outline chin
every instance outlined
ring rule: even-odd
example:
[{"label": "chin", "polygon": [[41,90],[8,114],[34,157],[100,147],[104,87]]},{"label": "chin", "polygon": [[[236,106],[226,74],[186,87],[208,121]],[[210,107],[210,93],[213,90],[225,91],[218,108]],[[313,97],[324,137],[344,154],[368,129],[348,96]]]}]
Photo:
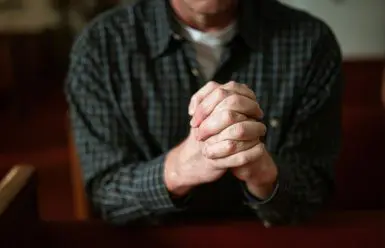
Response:
[{"label": "chin", "polygon": [[226,11],[230,8],[232,8],[236,0],[185,0],[185,2],[189,7],[189,8],[195,12],[200,14],[211,15],[219,13]]}]

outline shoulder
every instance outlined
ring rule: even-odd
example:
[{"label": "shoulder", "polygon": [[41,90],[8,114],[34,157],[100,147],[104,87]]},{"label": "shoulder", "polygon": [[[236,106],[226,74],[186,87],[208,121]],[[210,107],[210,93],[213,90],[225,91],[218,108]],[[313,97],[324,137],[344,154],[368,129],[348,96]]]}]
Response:
[{"label": "shoulder", "polygon": [[131,4],[120,5],[102,13],[95,17],[82,31],[76,38],[73,44],[72,53],[73,54],[88,52],[93,53],[101,53],[110,47],[119,48],[119,45],[124,45],[126,47],[134,46],[137,42],[138,31],[145,21],[145,16],[143,14],[147,8],[148,0],[138,0]]},{"label": "shoulder", "polygon": [[314,44],[325,39],[332,40],[336,43],[336,37],[330,26],[323,20],[306,11],[298,9],[282,3],[278,1],[273,1],[267,0],[265,5],[268,10],[265,15],[266,20],[266,24],[274,27],[274,32],[284,36],[288,39],[295,40],[300,40],[305,42],[309,42]]}]

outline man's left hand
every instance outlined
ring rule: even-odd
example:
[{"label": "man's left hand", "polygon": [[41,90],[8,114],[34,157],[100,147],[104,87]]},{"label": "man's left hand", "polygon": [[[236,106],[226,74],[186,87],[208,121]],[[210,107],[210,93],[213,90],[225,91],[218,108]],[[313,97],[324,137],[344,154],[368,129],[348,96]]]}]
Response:
[{"label": "man's left hand", "polygon": [[264,136],[266,131],[265,125],[257,120],[262,118],[263,113],[256,100],[254,93],[247,86],[233,82],[223,85],[214,85],[211,83],[210,90],[205,90],[209,87],[203,88],[204,93],[204,97],[198,92],[195,96],[195,102],[190,105],[190,113],[193,117],[191,122],[191,126],[197,129],[197,139],[204,143],[202,153],[209,159],[225,159],[228,157],[233,159],[237,153],[251,149],[258,153],[258,156],[253,156],[253,161],[249,161],[240,167],[232,168],[232,172],[236,177],[245,182],[250,192],[255,196],[261,199],[267,198],[273,191],[277,176],[277,168],[273,160],[265,149],[264,145],[260,141],[260,137]]}]

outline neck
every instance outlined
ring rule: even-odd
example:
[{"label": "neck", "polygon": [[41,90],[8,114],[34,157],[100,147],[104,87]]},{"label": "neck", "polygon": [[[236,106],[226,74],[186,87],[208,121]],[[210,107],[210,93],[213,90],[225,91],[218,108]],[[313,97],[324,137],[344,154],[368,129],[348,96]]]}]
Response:
[{"label": "neck", "polygon": [[177,0],[170,0],[171,5],[177,17],[185,24],[195,29],[205,32],[209,32],[221,30],[229,25],[235,20],[236,16],[237,8],[234,6],[232,6],[223,11],[213,14],[201,14],[195,12],[186,5],[183,1]]}]

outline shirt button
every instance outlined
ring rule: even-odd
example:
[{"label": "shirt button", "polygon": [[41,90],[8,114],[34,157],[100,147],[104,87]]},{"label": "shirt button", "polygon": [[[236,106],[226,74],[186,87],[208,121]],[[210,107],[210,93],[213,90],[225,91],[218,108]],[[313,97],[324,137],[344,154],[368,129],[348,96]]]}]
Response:
[{"label": "shirt button", "polygon": [[259,210],[259,206],[255,204],[254,204],[250,207],[255,210]]},{"label": "shirt button", "polygon": [[270,119],[269,123],[272,128],[277,128],[279,125],[279,120],[275,118],[271,118],[273,119]]},{"label": "shirt button", "polygon": [[174,33],[173,36],[174,39],[176,40],[180,40],[183,38],[178,34]]},{"label": "shirt button", "polygon": [[199,71],[195,68],[191,70],[191,73],[196,77],[200,76],[199,75]]},{"label": "shirt button", "polygon": [[264,221],[263,224],[266,228],[270,228],[272,226],[270,222],[266,221]]}]

